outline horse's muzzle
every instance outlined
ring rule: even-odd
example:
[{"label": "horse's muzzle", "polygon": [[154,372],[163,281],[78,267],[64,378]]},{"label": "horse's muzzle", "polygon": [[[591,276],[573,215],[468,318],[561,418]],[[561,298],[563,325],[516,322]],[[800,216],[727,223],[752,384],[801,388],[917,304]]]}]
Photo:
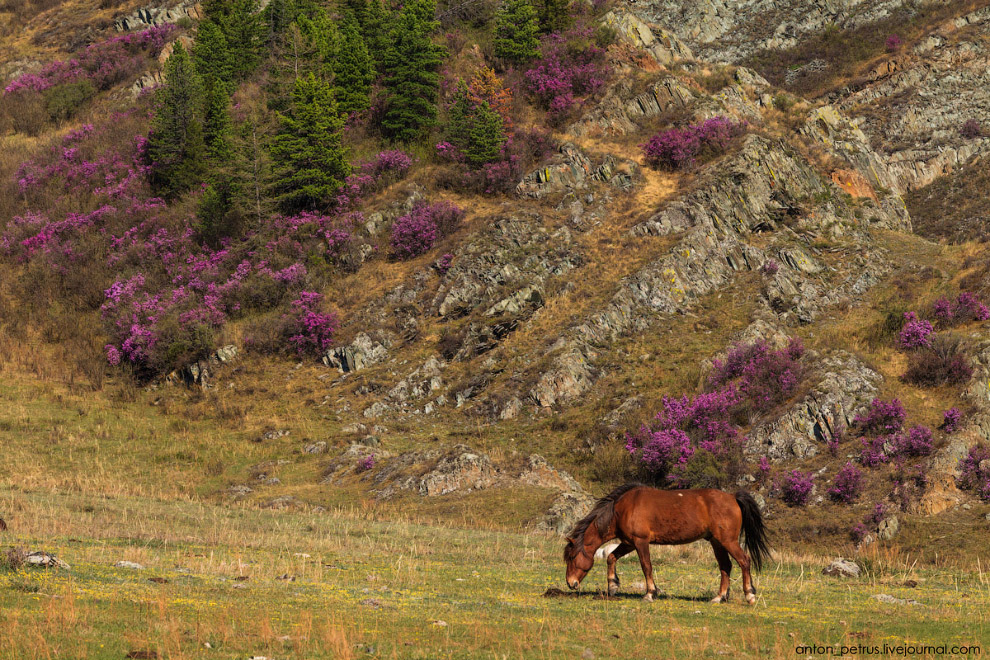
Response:
[{"label": "horse's muzzle", "polygon": [[580,586],[580,582],[576,581],[572,582],[568,581],[567,583],[569,588],[572,590],[576,590]]}]

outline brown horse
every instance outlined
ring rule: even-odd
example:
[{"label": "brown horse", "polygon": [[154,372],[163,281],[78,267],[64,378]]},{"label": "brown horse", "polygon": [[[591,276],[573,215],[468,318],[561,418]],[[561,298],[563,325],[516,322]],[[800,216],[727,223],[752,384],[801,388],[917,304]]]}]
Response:
[{"label": "brown horse", "polygon": [[[589,514],[577,523],[567,536],[568,543],[564,550],[567,585],[576,590],[593,565],[595,552],[604,542],[617,538],[621,543],[607,556],[608,594],[616,595],[620,583],[615,568],[616,560],[636,550],[646,579],[646,601],[652,601],[657,592],[652,573],[649,544],[676,545],[706,539],[711,543],[722,575],[719,594],[712,602],[719,603],[728,601],[732,557],[739,565],[743,574],[743,589],[748,604],[756,603],[756,590],[751,578],[750,567],[760,572],[764,560],[770,553],[766,531],[758,506],[750,494],[740,490],[734,495],[713,489],[664,491],[635,483],[621,486],[599,500]],[[740,545],[740,534],[744,531],[749,557]]]}]

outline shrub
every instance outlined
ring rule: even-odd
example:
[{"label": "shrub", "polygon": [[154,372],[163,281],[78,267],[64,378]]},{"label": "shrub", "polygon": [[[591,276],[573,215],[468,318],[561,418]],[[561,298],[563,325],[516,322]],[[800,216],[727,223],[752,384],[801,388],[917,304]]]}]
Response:
[{"label": "shrub", "polygon": [[896,453],[900,455],[913,457],[926,456],[932,453],[934,441],[932,431],[928,427],[921,425],[917,425],[908,430],[908,434],[902,434],[898,436],[895,446]]},{"label": "shrub", "polygon": [[885,43],[885,48],[888,53],[892,53],[898,51],[903,43],[900,37],[896,34],[891,34],[886,38]]},{"label": "shrub", "polygon": [[685,128],[672,128],[655,135],[646,143],[641,146],[647,162],[653,168],[675,170],[691,168],[699,157],[714,157],[725,152],[734,139],[745,131],[745,123],[735,123],[723,116],[717,116],[697,125],[690,125]]},{"label": "shrub", "polygon": [[365,472],[370,470],[374,468],[376,462],[374,453],[369,455],[360,460],[357,467],[357,472]]},{"label": "shrub", "polygon": [[983,136],[983,131],[981,123],[976,118],[972,118],[965,121],[960,128],[960,135],[966,139],[975,139]]},{"label": "shrub", "polygon": [[430,250],[443,236],[452,233],[458,225],[464,214],[463,210],[448,201],[434,203],[417,203],[409,213],[396,219],[392,227],[391,246],[393,254],[400,260],[411,259]]},{"label": "shrub", "polygon": [[874,467],[888,462],[889,457],[885,451],[885,446],[889,440],[890,436],[881,436],[873,438],[861,438],[861,442],[863,446],[860,456],[860,463],[867,467]]},{"label": "shrub", "polygon": [[845,466],[839,470],[828,493],[831,499],[838,502],[849,504],[855,501],[861,493],[863,485],[863,476],[861,471],[851,462],[847,462]]},{"label": "shrub", "polygon": [[304,291],[292,303],[292,321],[289,327],[291,334],[288,338],[297,355],[320,355],[331,347],[334,334],[340,325],[337,317],[334,313],[326,314],[318,311],[324,297],[320,293]]},{"label": "shrub", "polygon": [[805,506],[813,488],[813,475],[811,472],[805,473],[795,469],[790,472],[785,479],[781,489],[781,496],[784,502],[793,507]]},{"label": "shrub", "polygon": [[541,41],[540,56],[524,74],[527,88],[538,104],[549,112],[551,122],[558,122],[565,116],[579,97],[595,93],[604,85],[608,72],[603,51],[591,42],[594,31],[590,28],[578,28],[564,33],[556,32],[544,36]]},{"label": "shrub", "polygon": [[908,367],[902,378],[907,382],[924,387],[935,387],[945,384],[961,384],[969,381],[972,375],[972,370],[959,338],[938,336],[933,342],[931,346],[911,353],[909,357]]},{"label": "shrub", "polygon": [[868,535],[869,531],[864,523],[858,523],[850,529],[850,538],[854,543],[858,544]]},{"label": "shrub", "polygon": [[768,259],[761,265],[760,270],[761,273],[766,276],[771,277],[775,275],[779,272],[779,265],[776,261],[772,259]]},{"label": "shrub", "polygon": [[906,418],[906,412],[901,402],[896,397],[887,403],[875,397],[871,402],[869,410],[864,414],[857,415],[853,421],[864,434],[892,434],[900,431]]},{"label": "shrub", "polygon": [[388,183],[402,178],[409,170],[413,161],[412,156],[403,151],[395,149],[380,152],[371,160],[359,166],[360,171],[377,179],[379,184]]},{"label": "shrub", "polygon": [[761,340],[749,345],[737,344],[728,353],[724,361],[716,359],[708,379],[709,388],[718,388],[736,380],[739,391],[745,395],[746,401],[755,411],[765,412],[787,399],[795,390],[803,375],[803,368],[799,361],[805,349],[799,338],[792,338],[786,348],[772,351],[766,341]]},{"label": "shrub", "polygon": [[962,418],[962,414],[958,408],[954,407],[943,412],[943,420],[942,429],[947,433],[955,433],[960,427]]},{"label": "shrub", "polygon": [[906,312],[904,316],[905,322],[898,336],[899,341],[899,345],[902,349],[909,350],[930,346],[935,333],[933,326],[929,321],[919,319],[915,312]]},{"label": "shrub", "polygon": [[961,473],[957,483],[961,489],[975,492],[982,500],[990,502],[990,448],[982,444],[971,447],[967,455],[960,462],[958,468]]},{"label": "shrub", "polygon": [[954,319],[959,323],[974,321],[984,321],[990,319],[990,309],[980,301],[977,295],[971,292],[964,291],[959,294],[956,301],[954,312]]}]

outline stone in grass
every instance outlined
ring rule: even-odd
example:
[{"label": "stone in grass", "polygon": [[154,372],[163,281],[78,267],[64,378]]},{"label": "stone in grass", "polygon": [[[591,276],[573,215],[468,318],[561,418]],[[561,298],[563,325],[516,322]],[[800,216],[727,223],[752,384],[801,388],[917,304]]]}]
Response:
[{"label": "stone in grass", "polygon": [[859,577],[861,569],[856,563],[842,558],[838,558],[821,571],[824,575],[844,577]]},{"label": "stone in grass", "polygon": [[143,570],[145,567],[139,563],[123,560],[115,562],[115,567],[119,568],[123,568],[137,570]]},{"label": "stone in grass", "polygon": [[51,554],[37,551],[30,553],[23,557],[23,562],[29,565],[48,568],[58,568],[68,570],[71,568],[66,562]]},{"label": "stone in grass", "polygon": [[882,603],[898,605],[904,605],[919,606],[922,604],[915,600],[898,598],[887,594],[876,594],[870,597]]}]

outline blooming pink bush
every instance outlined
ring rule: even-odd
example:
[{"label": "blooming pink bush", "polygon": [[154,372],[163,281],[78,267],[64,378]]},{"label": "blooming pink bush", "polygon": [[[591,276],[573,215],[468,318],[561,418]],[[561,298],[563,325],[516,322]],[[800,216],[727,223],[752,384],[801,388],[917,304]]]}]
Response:
[{"label": "blooming pink bush", "polygon": [[707,381],[709,388],[720,388],[733,381],[751,407],[758,412],[766,412],[792,395],[803,376],[803,368],[799,361],[805,350],[800,338],[792,338],[787,347],[779,350],[771,350],[766,342],[761,340],[749,345],[737,344],[728,353],[725,360],[715,360]]},{"label": "blooming pink bush", "polygon": [[378,153],[373,159],[359,166],[360,171],[379,180],[387,178],[393,180],[401,179],[408,172],[413,162],[412,155],[400,150],[387,150]]},{"label": "blooming pink bush", "polygon": [[391,241],[392,252],[398,259],[411,259],[430,250],[441,238],[455,230],[464,214],[463,210],[449,202],[443,201],[434,203],[417,203],[409,213],[398,218],[393,223]]},{"label": "blooming pink bush", "polygon": [[901,38],[895,34],[891,34],[886,38],[885,43],[885,48],[888,53],[892,53],[898,51],[903,43]]},{"label": "blooming pink bush", "polygon": [[713,157],[725,152],[735,138],[743,134],[746,127],[745,123],[735,123],[723,116],[717,116],[697,125],[690,125],[684,128],[672,128],[655,135],[646,143],[641,146],[647,163],[654,168],[674,170],[685,169],[693,166],[698,158],[702,156]]},{"label": "blooming pink bush", "polygon": [[90,79],[98,89],[108,89],[115,84],[141,71],[152,56],[156,56],[171,38],[176,28],[170,24],[152,27],[142,32],[126,34],[87,47],[74,58],[66,61],[54,61],[37,73],[24,74],[11,81],[4,90],[5,95],[27,89],[40,92],[57,85]]},{"label": "blooming pink bush", "polygon": [[931,454],[933,450],[934,442],[932,430],[922,425],[916,425],[910,429],[906,434],[899,435],[895,441],[894,445],[894,449],[897,455],[911,457],[926,456]]},{"label": "blooming pink bush", "polygon": [[593,29],[589,27],[578,27],[567,32],[547,34],[541,41],[540,56],[524,74],[527,88],[539,105],[548,110],[552,121],[562,118],[577,101],[578,97],[594,94],[604,85],[608,74],[604,52],[592,42]]},{"label": "blooming pink bush", "polygon": [[806,473],[796,469],[788,474],[781,486],[781,497],[785,503],[793,507],[805,506],[814,487],[813,480],[813,475],[810,471]]},{"label": "blooming pink bush", "polygon": [[894,434],[900,431],[906,418],[906,412],[900,400],[896,398],[886,402],[876,398],[871,401],[869,410],[864,414],[856,415],[854,422],[862,433],[878,435]]},{"label": "blooming pink bush", "polygon": [[905,322],[898,336],[899,341],[899,345],[902,349],[909,350],[931,346],[932,340],[935,334],[934,328],[930,322],[926,320],[919,319],[915,312],[906,312],[904,316]]},{"label": "blooming pink bush", "polygon": [[307,355],[320,355],[332,346],[333,337],[339,326],[338,317],[332,313],[328,314],[318,311],[324,297],[317,292],[301,291],[297,299],[292,302],[293,333],[289,338],[290,343],[294,346],[296,353],[301,356]]},{"label": "blooming pink bush", "polygon": [[961,489],[975,492],[982,500],[990,502],[990,448],[982,443],[970,448],[967,454],[959,463],[959,472],[958,485]]},{"label": "blooming pink bush", "polygon": [[779,264],[775,260],[771,259],[767,259],[760,267],[760,272],[764,275],[770,277],[776,275],[779,271]]},{"label": "blooming pink bush", "polygon": [[983,136],[983,128],[981,122],[974,118],[972,118],[965,121],[960,128],[960,135],[966,139],[975,139]]},{"label": "blooming pink bush", "polygon": [[947,433],[955,433],[960,428],[962,417],[961,411],[957,407],[953,407],[943,412],[943,421],[942,428]]},{"label": "blooming pink bush", "polygon": [[851,462],[847,462],[838,472],[828,493],[831,499],[838,502],[849,504],[853,502],[858,498],[862,491],[863,483],[863,473]]}]

